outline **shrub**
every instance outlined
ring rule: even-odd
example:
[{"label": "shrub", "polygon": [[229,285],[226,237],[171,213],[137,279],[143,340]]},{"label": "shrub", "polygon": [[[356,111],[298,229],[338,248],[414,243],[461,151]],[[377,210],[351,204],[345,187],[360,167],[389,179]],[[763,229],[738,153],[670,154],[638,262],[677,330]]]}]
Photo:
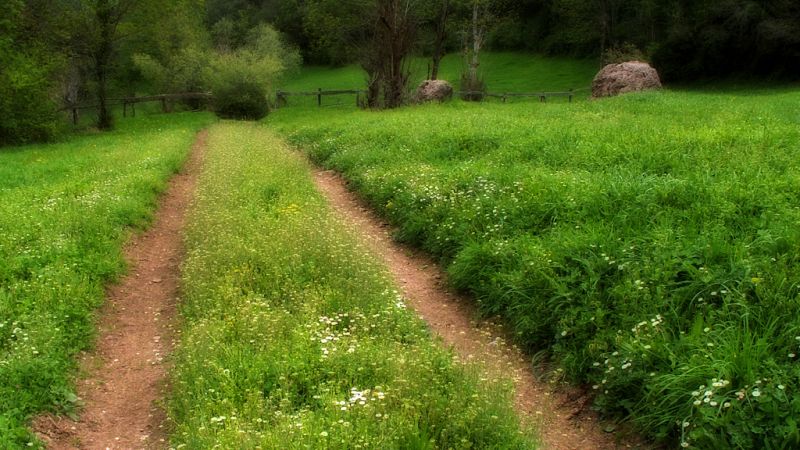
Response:
[{"label": "shrub", "polygon": [[56,106],[49,96],[53,85],[50,76],[59,58],[36,46],[21,47],[16,39],[22,32],[19,25],[23,18],[24,3],[16,0],[0,3],[0,146],[26,143],[51,139],[58,131]]},{"label": "shrub", "polygon": [[268,95],[274,82],[283,74],[299,65],[300,59],[298,52],[283,43],[279,34],[272,28],[265,25],[254,30],[247,45],[233,52],[223,52],[212,58],[205,77],[214,97],[214,108],[218,115],[225,118],[247,119],[256,120],[264,117],[269,112]]},{"label": "shrub", "polygon": [[219,86],[214,92],[213,109],[220,117],[230,119],[253,120],[258,120],[264,117],[268,114],[269,110],[268,100],[263,88],[257,84],[243,80],[232,80],[231,82]]},{"label": "shrub", "polygon": [[55,103],[50,99],[49,92],[51,85],[48,77],[49,71],[45,68],[34,58],[23,55],[14,55],[10,58],[4,58],[9,64],[0,66],[0,146],[50,140],[57,134],[58,126]]}]

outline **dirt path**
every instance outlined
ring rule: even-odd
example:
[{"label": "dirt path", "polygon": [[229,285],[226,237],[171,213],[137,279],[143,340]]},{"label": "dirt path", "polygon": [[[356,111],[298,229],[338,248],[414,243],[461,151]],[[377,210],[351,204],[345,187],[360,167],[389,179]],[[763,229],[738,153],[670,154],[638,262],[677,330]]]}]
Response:
[{"label": "dirt path", "polygon": [[133,449],[166,447],[166,434],[162,427],[166,416],[157,401],[163,398],[167,369],[164,359],[173,347],[172,317],[174,317],[178,293],[179,265],[183,255],[182,236],[187,207],[192,198],[208,132],[199,133],[187,163],[181,173],[174,177],[162,198],[151,229],[135,237],[126,245],[125,255],[129,265],[129,275],[108,290],[106,303],[99,315],[99,335],[96,350],[82,359],[81,366],[88,376],[78,384],[78,395],[84,404],[79,422],[45,415],[36,419],[33,428],[50,449]]},{"label": "dirt path", "polygon": [[540,425],[544,448],[558,450],[634,448],[634,443],[618,443],[614,435],[603,432],[597,418],[586,409],[587,397],[576,393],[555,392],[547,384],[537,380],[526,357],[515,347],[506,343],[502,328],[492,323],[475,321],[476,310],[470,301],[449,291],[443,283],[444,274],[431,259],[393,241],[390,235],[390,228],[373,213],[348,190],[344,181],[332,171],[316,171],[315,177],[316,184],[347,223],[357,232],[365,236],[365,241],[371,249],[384,259],[411,305],[448,344],[453,346],[462,359],[476,359],[485,364],[494,376],[512,376],[516,389],[516,408],[523,417]]}]

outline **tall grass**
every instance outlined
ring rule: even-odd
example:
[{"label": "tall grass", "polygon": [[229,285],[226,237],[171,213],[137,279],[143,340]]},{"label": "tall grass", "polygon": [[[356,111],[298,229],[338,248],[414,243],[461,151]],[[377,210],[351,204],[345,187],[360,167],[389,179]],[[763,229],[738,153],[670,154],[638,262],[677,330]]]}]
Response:
[{"label": "tall grass", "polygon": [[603,409],[630,417],[648,435],[686,446],[704,448],[786,448],[800,445],[800,366],[797,361],[800,348],[800,226],[800,154],[800,93],[789,88],[752,92],[657,92],[575,104],[470,105],[457,102],[382,113],[303,110],[286,108],[268,122],[322,165],[342,171],[356,190],[398,227],[397,238],[424,248],[442,260],[455,287],[472,293],[485,314],[504,316],[526,348],[533,352],[546,348],[572,380],[592,386]]},{"label": "tall grass", "polygon": [[212,127],[203,175],[187,234],[188,255],[183,272],[184,302],[181,310],[185,321],[173,371],[174,391],[168,405],[174,428],[171,444],[176,448],[502,448],[533,448],[531,440],[520,431],[511,407],[508,386],[480,378],[478,374],[453,361],[453,355],[436,344],[423,324],[408,311],[384,270],[334,216],[311,182],[308,165],[272,134],[255,125],[226,123]]},{"label": "tall grass", "polygon": [[131,227],[142,228],[148,223],[158,195],[168,179],[181,165],[198,129],[212,120],[208,114],[157,116],[121,122],[119,130],[114,133],[76,137],[59,144],[0,149],[0,448],[22,448],[34,439],[24,426],[31,415],[45,411],[72,414],[77,402],[71,379],[75,372],[75,354],[89,347],[94,334],[93,313],[104,299],[104,286],[125,270],[121,249]]}]

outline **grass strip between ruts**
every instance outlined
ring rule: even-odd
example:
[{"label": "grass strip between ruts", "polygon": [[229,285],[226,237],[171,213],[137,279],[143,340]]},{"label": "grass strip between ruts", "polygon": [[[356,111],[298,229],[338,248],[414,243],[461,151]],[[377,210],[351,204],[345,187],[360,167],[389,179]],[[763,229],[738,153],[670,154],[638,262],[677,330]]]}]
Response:
[{"label": "grass strip between ruts", "polygon": [[390,281],[387,272],[337,219],[312,183],[308,164],[265,128],[252,124],[222,123],[211,129],[205,165],[187,233],[187,257],[183,272],[182,341],[176,352],[169,409],[173,428],[172,444],[177,448],[376,448],[535,448],[530,433],[522,432],[511,405],[509,384],[480,378],[479,371],[456,362],[452,353],[440,347],[421,321],[410,312]]}]

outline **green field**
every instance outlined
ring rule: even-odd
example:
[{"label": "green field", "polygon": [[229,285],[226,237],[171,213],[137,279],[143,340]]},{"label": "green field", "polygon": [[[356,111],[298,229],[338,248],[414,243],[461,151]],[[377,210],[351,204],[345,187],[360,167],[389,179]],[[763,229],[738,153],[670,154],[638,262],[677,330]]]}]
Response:
[{"label": "green field", "polygon": [[[556,360],[568,380],[593,386],[599,408],[631,419],[646,436],[700,448],[788,448],[800,445],[797,419],[800,415],[800,323],[800,157],[800,91],[796,88],[723,91],[665,91],[576,104],[467,104],[460,101],[378,113],[353,110],[285,108],[265,121],[322,165],[342,172],[355,190],[397,226],[396,237],[437,255],[448,269],[453,286],[473,294],[485,315],[503,315],[529,353],[542,352]],[[316,72],[307,85],[322,83]]]},{"label": "green field", "polygon": [[71,380],[75,372],[77,352],[88,348],[94,335],[93,312],[104,301],[104,286],[124,270],[121,248],[132,228],[142,228],[149,222],[157,197],[168,179],[181,166],[197,130],[214,120],[210,114],[155,115],[133,121],[121,121],[119,131],[110,134],[80,136],[59,144],[0,149],[0,448],[13,448],[24,445],[32,439],[24,425],[33,413],[45,411],[74,412],[76,399]]},{"label": "green field", "polygon": [[334,216],[323,197],[315,190],[307,163],[271,133],[254,124],[223,123],[211,129],[204,171],[187,232],[188,256],[183,270],[182,342],[177,351],[169,409],[174,428],[172,443],[175,448],[393,448],[444,449],[477,448],[518,449],[535,447],[532,440],[520,430],[511,406],[509,386],[480,379],[478,372],[459,363],[433,340],[424,324],[407,309],[384,269]]},{"label": "green field", "polygon": [[[515,92],[565,91],[571,89],[584,89],[588,88],[599,67],[597,61],[554,58],[547,58],[535,55],[515,53],[487,53],[482,56],[481,71],[489,91],[494,93]],[[339,68],[319,67],[305,67],[298,73],[288,77],[279,86],[280,90],[292,92],[311,92],[321,88],[326,90],[337,89],[364,89],[366,80],[363,70],[357,64]],[[443,59],[439,78],[451,82],[457,90],[464,64],[461,55],[451,53]],[[427,77],[429,59],[415,58],[410,62],[411,78],[411,85],[415,86]],[[325,104],[338,104],[353,105],[349,97],[345,98],[340,97],[332,98],[326,97]],[[291,105],[310,105],[316,103],[316,98],[290,98]],[[588,97],[588,91],[580,91],[578,95],[584,98]]]}]

